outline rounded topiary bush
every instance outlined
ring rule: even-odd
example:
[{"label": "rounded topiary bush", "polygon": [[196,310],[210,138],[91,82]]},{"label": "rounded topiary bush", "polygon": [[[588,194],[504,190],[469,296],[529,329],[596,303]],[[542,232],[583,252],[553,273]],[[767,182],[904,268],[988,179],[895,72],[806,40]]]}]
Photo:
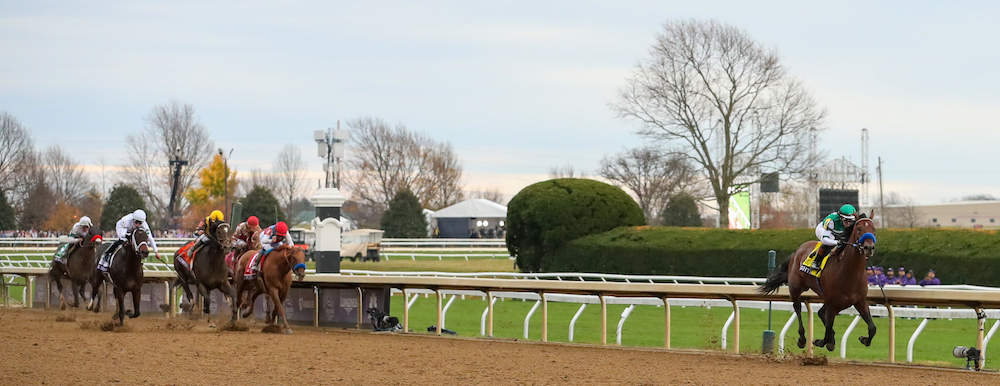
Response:
[{"label": "rounded topiary bush", "polygon": [[546,258],[568,242],[577,238],[606,231],[623,226],[636,226],[644,224],[643,212],[633,199],[619,188],[594,180],[566,178],[539,182],[525,188],[512,198],[508,206],[507,221],[507,246],[511,256],[516,257],[518,267],[525,272],[547,271],[548,263]]}]

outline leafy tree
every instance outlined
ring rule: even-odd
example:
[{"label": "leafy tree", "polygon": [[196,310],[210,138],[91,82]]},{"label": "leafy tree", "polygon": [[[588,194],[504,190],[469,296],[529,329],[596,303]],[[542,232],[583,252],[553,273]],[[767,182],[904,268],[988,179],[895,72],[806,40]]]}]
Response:
[{"label": "leafy tree", "polygon": [[0,230],[12,230],[16,228],[16,224],[14,210],[12,206],[10,205],[4,192],[0,191]]},{"label": "leafy tree", "polygon": [[382,218],[381,223],[383,230],[385,230],[385,237],[396,238],[418,238],[427,237],[427,223],[420,202],[414,193],[407,189],[403,189],[397,193],[390,203]]},{"label": "leafy tree", "polygon": [[244,221],[251,216],[257,216],[262,228],[274,224],[279,221],[280,207],[278,200],[271,191],[264,187],[257,185],[242,198],[240,200],[242,209],[240,221]]},{"label": "leafy tree", "polygon": [[636,226],[644,224],[644,215],[638,204],[621,189],[598,181],[583,179],[566,178],[544,181],[528,186],[519,192],[509,203],[507,217],[507,246],[512,256],[516,257],[518,266],[522,271],[535,272],[546,270],[552,255],[566,243],[577,238],[606,231],[623,226]]},{"label": "leafy tree", "polygon": [[226,198],[227,190],[227,182],[229,197],[233,197],[239,182],[236,178],[236,172],[229,168],[228,181],[227,180],[227,167],[221,155],[216,154],[212,162],[207,166],[198,172],[198,176],[200,184],[198,187],[191,187],[186,191],[184,196],[191,204],[198,205],[209,203],[220,203]]},{"label": "leafy tree", "polygon": [[665,226],[688,227],[698,227],[702,226],[700,216],[695,198],[689,194],[684,193],[675,195],[670,198],[661,215]]},{"label": "leafy tree", "polygon": [[[108,230],[115,229],[115,225],[118,220],[125,215],[133,212],[137,209],[146,209],[145,203],[142,197],[136,189],[130,185],[120,184],[114,187],[110,192],[108,198],[103,207],[101,213],[100,226],[102,230]],[[147,209],[147,215],[152,215]]]}]

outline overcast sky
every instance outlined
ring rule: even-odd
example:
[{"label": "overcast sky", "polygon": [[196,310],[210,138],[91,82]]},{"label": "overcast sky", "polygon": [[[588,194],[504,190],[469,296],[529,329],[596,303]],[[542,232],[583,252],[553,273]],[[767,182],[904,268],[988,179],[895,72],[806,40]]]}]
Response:
[{"label": "overcast sky", "polygon": [[244,172],[253,167],[266,167],[285,144],[298,145],[316,179],[321,176],[320,158],[316,156],[311,133],[360,116],[377,116],[453,144],[465,165],[469,188],[500,186],[509,197],[526,185],[546,178],[550,168],[569,164],[592,174],[602,156],[641,143],[633,123],[616,118],[608,107],[634,65],[647,51],[664,22],[685,18],[712,19],[742,27],[761,43],[776,47],[790,73],[802,80],[829,114],[820,145],[833,157],[845,156],[860,163],[860,129],[870,128],[872,165],[883,156],[886,189],[928,204],[978,192],[1000,196],[1000,169],[997,165],[1000,105],[1000,28],[995,27],[1000,10],[996,2],[670,2],[666,1],[548,2],[251,2],[0,2],[0,109],[13,115],[31,130],[39,147],[60,144],[83,164],[94,165],[102,155],[110,165],[124,163],[124,136],[142,129],[151,108],[175,99],[192,104],[218,147],[233,150],[231,165]]}]

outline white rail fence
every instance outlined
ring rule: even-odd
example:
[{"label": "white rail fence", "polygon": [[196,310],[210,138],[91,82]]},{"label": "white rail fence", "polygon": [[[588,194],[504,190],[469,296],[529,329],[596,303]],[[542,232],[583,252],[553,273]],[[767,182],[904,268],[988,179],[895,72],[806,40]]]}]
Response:
[{"label": "white rail fence", "polygon": [[[457,298],[471,296],[489,299],[481,321],[481,335],[492,336],[492,310],[497,299],[512,299],[536,302],[524,318],[524,337],[528,337],[530,321],[540,308],[543,316],[542,340],[547,340],[547,302],[555,302],[581,304],[568,326],[569,340],[574,341],[575,324],[588,304],[601,304],[602,326],[606,325],[606,304],[627,305],[620,316],[614,340],[620,345],[624,326],[637,305],[665,307],[665,347],[670,347],[670,306],[695,307],[730,307],[734,309],[720,333],[720,347],[725,350],[729,348],[729,330],[734,329],[732,346],[738,353],[740,334],[739,309],[772,309],[791,312],[791,303],[784,301],[769,301],[755,292],[756,285],[764,282],[763,278],[716,278],[708,277],[559,273],[529,274],[502,272],[469,273],[415,272],[392,272],[345,270],[338,274],[315,274],[311,269],[306,279],[309,284],[365,287],[382,286],[394,287],[393,292],[404,296],[404,325],[408,325],[409,311],[420,295],[437,296],[439,327],[445,329],[447,313]],[[988,333],[984,333],[986,319],[1000,319],[1000,309],[983,309],[979,304],[1000,306],[1000,289],[996,288],[961,285],[953,286],[944,285],[931,288],[886,286],[890,307],[878,305],[871,308],[873,316],[890,318],[889,345],[889,360],[894,362],[895,317],[924,318],[909,340],[907,346],[907,361],[912,363],[914,346],[930,319],[980,319],[979,347],[985,355],[985,348],[1000,326],[1000,321],[994,322]],[[23,285],[26,297],[27,285],[13,283],[16,277],[23,276],[30,280],[48,266],[45,254],[0,255],[0,274],[5,305],[11,298],[9,288]],[[861,320],[851,308],[840,313],[856,317],[842,334],[840,357],[846,357],[846,339]],[[952,305],[958,307],[976,307],[976,309],[904,308],[908,301],[914,304]],[[778,336],[778,348],[783,351],[785,338],[795,319],[794,314],[787,321]],[[148,263],[144,266],[149,272],[165,274],[173,268],[161,263]],[[812,340],[812,311],[818,300],[813,294],[806,308],[809,317],[808,340]],[[870,300],[881,303],[881,294],[875,296],[870,294]],[[788,299],[784,296],[774,296],[777,300]],[[606,329],[602,329],[602,341]]]}]

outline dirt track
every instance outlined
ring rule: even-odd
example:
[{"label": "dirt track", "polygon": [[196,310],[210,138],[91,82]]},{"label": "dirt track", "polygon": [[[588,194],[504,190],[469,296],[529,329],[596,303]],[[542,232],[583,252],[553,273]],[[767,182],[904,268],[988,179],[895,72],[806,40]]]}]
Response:
[{"label": "dirt track", "polygon": [[[105,315],[69,312],[0,309],[0,384],[103,384],[120,382],[128,384],[271,384],[290,382],[297,384],[610,384],[755,384],[759,385],[800,384],[884,384],[888,378],[895,384],[1000,384],[1000,374],[892,366],[857,365],[834,362],[827,366],[803,366],[794,358],[777,361],[757,355],[744,356],[641,349],[612,349],[599,347],[369,333],[298,327],[292,335],[262,334],[260,325],[250,326],[250,332],[218,332],[208,329],[205,322],[144,317],[128,320],[129,332],[102,332],[98,328],[82,329],[80,325],[94,326],[110,319]],[[55,322],[59,315],[75,317],[74,322]]]}]

